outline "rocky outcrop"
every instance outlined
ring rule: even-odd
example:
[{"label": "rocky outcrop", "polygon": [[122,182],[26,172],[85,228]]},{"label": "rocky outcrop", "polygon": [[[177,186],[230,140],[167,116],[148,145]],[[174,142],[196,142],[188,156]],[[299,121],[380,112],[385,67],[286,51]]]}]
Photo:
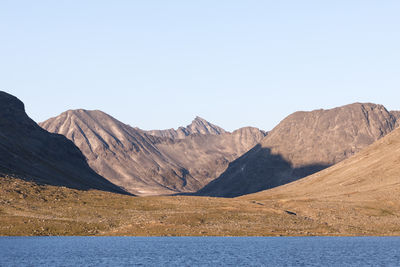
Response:
[{"label": "rocky outcrop", "polygon": [[69,140],[62,135],[52,134],[44,130],[28,117],[25,111],[23,103],[15,97],[4,92],[0,92],[0,172],[2,175],[13,176],[43,184],[62,186],[78,189],[96,189],[113,192],[126,193],[126,192],[97,174],[90,168],[80,150]]}]

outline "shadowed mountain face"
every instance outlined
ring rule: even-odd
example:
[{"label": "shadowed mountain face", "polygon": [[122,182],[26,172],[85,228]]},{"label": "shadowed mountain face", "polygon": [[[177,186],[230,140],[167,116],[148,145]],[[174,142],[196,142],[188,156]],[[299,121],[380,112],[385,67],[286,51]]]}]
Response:
[{"label": "shadowed mountain face", "polygon": [[227,132],[222,128],[212,124],[205,120],[199,117],[196,117],[191,124],[186,127],[179,127],[176,131],[175,129],[159,130],[155,130],[147,131],[148,134],[161,137],[165,137],[175,139],[182,139],[190,135],[194,134],[215,135],[219,135],[223,134]]},{"label": "shadowed mountain face", "polygon": [[[236,197],[244,194],[243,192],[252,193],[282,185],[303,177],[310,173],[315,173],[329,166],[324,164],[313,164],[301,166],[296,168],[288,161],[278,154],[272,154],[270,148],[264,148],[259,144],[230,164],[228,168],[219,178],[214,180],[196,194],[203,195],[219,196],[228,197]],[[221,189],[223,183],[226,187]],[[209,191],[216,189],[221,191]],[[260,179],[257,177],[263,177]]]},{"label": "shadowed mountain face", "polygon": [[260,144],[232,163],[222,175],[197,193],[201,195],[233,197],[251,193],[285,184],[314,173],[349,157],[392,131],[396,126],[396,118],[381,105],[356,103],[345,106],[328,110],[317,110],[310,112],[297,112],[287,117],[264,138]]},{"label": "shadowed mountain face", "polygon": [[[224,130],[197,117],[189,127],[174,130],[158,131],[158,136],[151,135],[147,132],[124,124],[100,111],[72,110],[63,113],[57,117],[48,120],[40,124],[45,129],[51,132],[62,134],[74,142],[81,150],[88,160],[89,165],[97,172],[116,184],[135,194],[144,195],[151,195],[168,194],[184,192],[195,192],[217,177],[227,168],[228,164],[257,144],[266,135],[258,129],[249,127],[240,129],[232,133],[225,132]],[[157,134],[153,130],[149,133]]]},{"label": "shadowed mountain face", "polygon": [[88,165],[84,157],[77,147],[70,141],[63,136],[49,133],[40,127],[26,115],[23,103],[12,95],[0,91],[0,174],[14,176],[39,183],[54,185],[86,190],[89,189],[96,189],[113,192],[127,193],[120,188],[116,186],[94,172]]}]

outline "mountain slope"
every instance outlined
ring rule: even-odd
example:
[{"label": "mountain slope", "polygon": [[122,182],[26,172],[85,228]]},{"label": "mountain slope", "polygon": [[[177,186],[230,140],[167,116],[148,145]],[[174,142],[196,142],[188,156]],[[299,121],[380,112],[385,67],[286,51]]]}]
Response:
[{"label": "mountain slope", "polygon": [[293,217],[307,218],[311,221],[322,224],[331,229],[336,233],[345,232],[355,235],[387,235],[400,230],[400,129],[396,129],[357,154],[329,168],[305,178],[276,188],[244,196],[239,199],[258,203],[279,209],[290,211]]},{"label": "mountain slope", "polygon": [[260,144],[238,159],[230,164],[229,168],[218,178],[198,192],[201,195],[232,197],[259,191],[285,184],[314,173],[343,160],[356,153],[365,147],[389,133],[396,127],[396,118],[381,105],[356,103],[345,106],[328,110],[317,110],[310,112],[297,112],[287,117],[264,138]]},{"label": "mountain slope", "polygon": [[[149,195],[169,194],[183,192],[195,192],[222,173],[227,167],[229,162],[237,158],[261,140],[265,135],[257,129],[253,128],[242,129],[231,134],[197,117],[185,133],[192,133],[182,138],[174,139],[149,135],[146,131],[131,127],[100,111],[71,110],[40,124],[46,130],[64,135],[75,143],[87,157],[89,165],[97,172],[111,181],[125,188],[134,194]],[[199,125],[205,126],[202,129]],[[204,132],[209,134],[200,134]]]},{"label": "mountain slope", "polygon": [[84,157],[77,147],[70,141],[63,136],[49,133],[41,128],[25,114],[24,104],[14,96],[0,91],[0,171],[1,175],[15,176],[39,183],[46,184],[69,187],[77,189],[96,189],[113,192],[127,193],[120,188],[116,186],[97,174],[88,166]]},{"label": "mountain slope", "polygon": [[100,111],[75,110],[71,110],[40,124],[46,130],[64,135],[78,146],[86,157],[90,166],[98,173],[115,183],[136,194],[164,194],[174,192],[174,189],[180,190],[185,184],[190,189],[192,185],[189,178],[189,183],[185,181],[181,168],[162,155],[155,145],[161,139],[147,135],[140,131],[122,123],[110,116]]},{"label": "mountain slope", "polygon": [[261,198],[265,196],[280,195],[284,194],[291,197],[324,198],[324,199],[341,198],[346,198],[370,200],[389,200],[398,202],[400,198],[400,129],[396,129],[383,138],[377,141],[362,151],[352,157],[341,162],[331,167],[300,180],[274,189],[252,194],[251,198]]}]

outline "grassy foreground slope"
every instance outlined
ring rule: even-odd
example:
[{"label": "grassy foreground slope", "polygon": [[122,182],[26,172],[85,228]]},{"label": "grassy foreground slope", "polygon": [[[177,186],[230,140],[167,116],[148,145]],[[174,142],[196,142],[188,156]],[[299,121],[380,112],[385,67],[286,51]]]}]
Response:
[{"label": "grassy foreground slope", "polygon": [[243,200],[180,196],[154,197],[134,197],[94,190],[84,191],[52,186],[43,186],[13,178],[0,178],[0,235],[128,235],[151,236],[176,235],[187,236],[217,235],[221,236],[232,235],[236,236],[251,235],[288,235],[314,233],[321,234],[329,232],[333,233],[331,228],[303,217],[291,215],[282,210],[274,209],[256,202]]},{"label": "grassy foreground slope", "polygon": [[[184,196],[150,197],[134,197],[94,190],[84,191],[46,185],[44,186],[12,178],[0,178],[0,235],[100,235],[171,236],[264,236],[287,235],[360,235],[365,234],[400,235],[398,209],[388,202],[379,206],[357,202],[323,201],[316,200],[288,201],[274,198],[258,200],[248,199],[228,199]],[[307,206],[312,208],[319,207],[315,212],[302,211],[298,209]],[[347,210],[353,211],[350,215]],[[294,211],[298,214],[289,214]],[[357,224],[354,228],[351,224]]]}]

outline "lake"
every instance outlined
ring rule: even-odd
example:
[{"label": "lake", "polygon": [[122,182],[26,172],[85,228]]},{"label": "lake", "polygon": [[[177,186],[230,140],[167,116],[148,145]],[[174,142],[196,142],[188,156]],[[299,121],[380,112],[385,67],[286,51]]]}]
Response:
[{"label": "lake", "polygon": [[0,237],[0,266],[148,266],[308,266],[400,266],[400,237],[395,237]]}]

